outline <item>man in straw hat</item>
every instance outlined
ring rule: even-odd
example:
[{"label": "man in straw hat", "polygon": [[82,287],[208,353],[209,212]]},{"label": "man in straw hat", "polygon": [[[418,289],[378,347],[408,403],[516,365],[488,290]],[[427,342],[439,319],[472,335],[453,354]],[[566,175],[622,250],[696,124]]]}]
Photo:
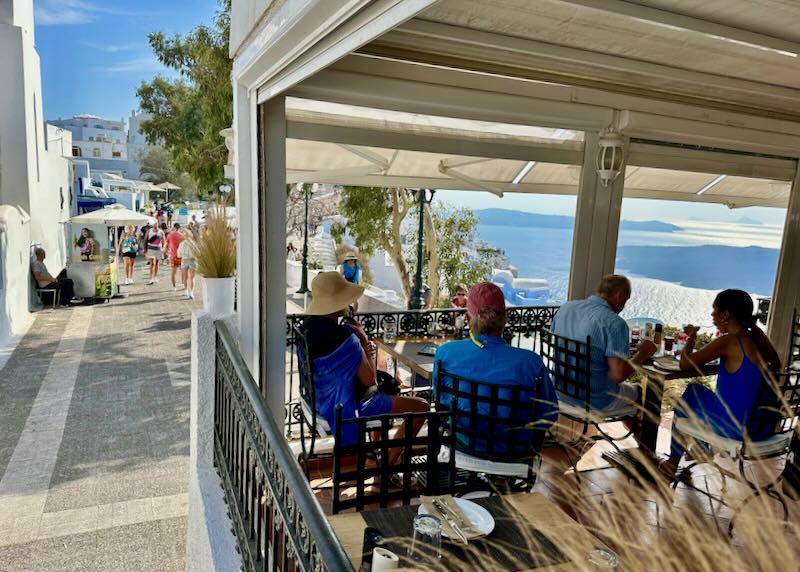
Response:
[{"label": "man in straw hat", "polygon": [[[359,323],[353,319],[346,320],[344,324],[339,324],[339,318],[349,315],[351,306],[363,295],[364,287],[349,282],[337,271],[319,273],[311,282],[312,301],[307,310],[308,316],[303,325],[314,373],[315,394],[317,411],[335,431],[335,409],[338,404],[343,405],[342,419],[391,413],[419,412],[428,411],[430,407],[426,401],[418,398],[389,395],[379,390],[376,380],[375,347],[367,338]],[[351,426],[341,437],[347,445],[356,441],[356,428]],[[389,463],[394,463],[403,451],[399,448],[390,455]],[[420,428],[415,422],[414,433],[418,432]]]},{"label": "man in straw hat", "polygon": [[[520,427],[532,424],[537,429],[544,430],[553,424],[559,414],[556,392],[540,356],[529,350],[509,345],[502,336],[507,317],[505,299],[501,289],[491,282],[482,282],[472,287],[467,295],[466,307],[470,322],[470,335],[468,339],[448,342],[436,350],[433,379],[438,380],[440,366],[448,373],[489,384],[517,385],[528,390],[531,406],[525,418],[516,419]],[[506,455],[509,459],[529,453],[532,435],[530,431],[520,430],[515,432],[516,437],[514,445],[503,443],[493,444],[490,438],[476,444],[470,452],[477,456],[486,455]],[[445,376],[438,382],[448,387],[453,381]],[[449,395],[442,395],[442,404],[449,405]],[[479,405],[486,409],[485,413],[489,414],[489,404]],[[498,397],[508,399],[510,395],[505,396],[501,393]],[[458,423],[462,425],[467,420],[461,419]],[[456,438],[462,440],[457,429]],[[497,413],[503,415],[502,408]],[[462,444],[466,446],[466,437]]]}]

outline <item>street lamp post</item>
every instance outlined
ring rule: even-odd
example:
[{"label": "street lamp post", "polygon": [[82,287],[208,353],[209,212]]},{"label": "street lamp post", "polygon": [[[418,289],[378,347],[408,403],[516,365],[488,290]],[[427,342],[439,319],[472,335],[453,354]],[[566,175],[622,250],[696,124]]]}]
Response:
[{"label": "street lamp post", "polygon": [[302,258],[302,262],[301,281],[299,289],[295,292],[298,294],[304,294],[309,292],[308,285],[308,213],[309,199],[311,191],[305,188],[305,186],[301,186],[304,194],[304,236]]},{"label": "street lamp post", "polygon": [[426,189],[418,189],[419,211],[418,243],[417,252],[417,265],[414,288],[411,297],[411,309],[422,309],[424,305],[424,294],[422,284],[423,252],[424,228],[424,205],[432,202],[435,190],[430,190],[430,195],[426,199]]}]

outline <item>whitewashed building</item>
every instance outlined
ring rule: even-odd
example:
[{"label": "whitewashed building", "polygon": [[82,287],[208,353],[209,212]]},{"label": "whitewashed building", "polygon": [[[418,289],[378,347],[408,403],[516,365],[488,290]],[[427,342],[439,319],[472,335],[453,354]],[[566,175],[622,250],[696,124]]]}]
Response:
[{"label": "whitewashed building", "polygon": [[31,0],[0,0],[0,75],[5,79],[0,84],[0,230],[0,346],[11,336],[22,333],[30,322],[29,309],[35,302],[29,264],[33,247],[39,245],[46,249],[48,267],[54,275],[65,265],[64,225],[70,214],[70,180],[68,160],[72,149],[71,132],[45,123],[43,118],[40,64],[34,41],[33,5]]},{"label": "whitewashed building", "polygon": [[125,122],[105,119],[90,115],[79,115],[72,118],[51,120],[50,123],[72,132],[72,146],[71,153],[72,157],[88,161],[93,172],[105,171],[127,176],[128,170],[128,146]]}]

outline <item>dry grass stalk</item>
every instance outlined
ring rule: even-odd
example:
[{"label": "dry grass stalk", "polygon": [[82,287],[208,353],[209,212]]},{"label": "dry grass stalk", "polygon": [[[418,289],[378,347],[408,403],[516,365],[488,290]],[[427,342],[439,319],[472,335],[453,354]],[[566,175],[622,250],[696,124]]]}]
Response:
[{"label": "dry grass stalk", "polygon": [[207,278],[219,278],[234,277],[236,268],[236,247],[232,229],[227,221],[225,205],[224,203],[211,205],[206,218],[206,228],[201,231],[195,247],[197,267],[198,273]]}]

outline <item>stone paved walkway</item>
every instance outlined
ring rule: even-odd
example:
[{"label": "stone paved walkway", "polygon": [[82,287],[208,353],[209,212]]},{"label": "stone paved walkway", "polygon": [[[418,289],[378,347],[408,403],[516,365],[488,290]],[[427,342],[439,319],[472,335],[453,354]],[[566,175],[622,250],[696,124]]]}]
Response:
[{"label": "stone paved walkway", "polygon": [[200,306],[200,288],[193,302],[172,291],[168,275],[162,271],[159,284],[146,286],[144,264],[136,268],[136,284],[122,288],[130,297],[93,306],[41,311],[0,372],[0,571],[134,570],[138,572],[184,570],[189,448],[190,312]]}]

